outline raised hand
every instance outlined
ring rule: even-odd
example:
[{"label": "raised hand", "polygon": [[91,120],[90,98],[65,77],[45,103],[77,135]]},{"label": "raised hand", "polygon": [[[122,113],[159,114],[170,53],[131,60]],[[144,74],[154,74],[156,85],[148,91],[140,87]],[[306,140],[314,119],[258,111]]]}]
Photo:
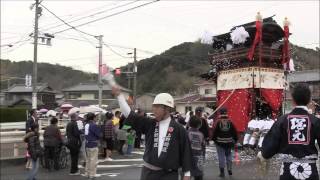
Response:
[{"label": "raised hand", "polygon": [[121,92],[120,88],[116,86],[112,86],[112,94],[115,96],[119,96]]}]

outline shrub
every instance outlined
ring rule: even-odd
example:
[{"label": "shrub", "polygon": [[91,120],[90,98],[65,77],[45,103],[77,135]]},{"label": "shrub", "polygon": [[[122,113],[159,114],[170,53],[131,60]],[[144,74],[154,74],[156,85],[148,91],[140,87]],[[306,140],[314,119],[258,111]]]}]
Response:
[{"label": "shrub", "polygon": [[0,121],[1,123],[6,122],[19,122],[26,121],[27,117],[27,109],[23,108],[0,108]]}]

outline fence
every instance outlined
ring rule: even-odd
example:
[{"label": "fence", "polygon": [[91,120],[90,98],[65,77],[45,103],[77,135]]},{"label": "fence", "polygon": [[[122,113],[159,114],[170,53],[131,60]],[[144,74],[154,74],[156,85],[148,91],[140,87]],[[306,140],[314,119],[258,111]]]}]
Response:
[{"label": "fence", "polygon": [[[0,152],[1,159],[15,158],[22,157],[25,155],[26,145],[27,144],[23,142],[23,138],[25,134],[25,122],[14,122],[12,123],[0,123],[0,138],[1,154]],[[38,123],[41,128],[40,133],[40,141],[42,145],[43,143],[43,135],[44,131],[43,129],[50,124],[49,120],[47,119],[39,119]],[[59,127],[62,134],[63,135],[65,134],[65,130],[66,124],[71,120],[67,119],[61,119],[63,120],[59,120],[58,127]]]}]

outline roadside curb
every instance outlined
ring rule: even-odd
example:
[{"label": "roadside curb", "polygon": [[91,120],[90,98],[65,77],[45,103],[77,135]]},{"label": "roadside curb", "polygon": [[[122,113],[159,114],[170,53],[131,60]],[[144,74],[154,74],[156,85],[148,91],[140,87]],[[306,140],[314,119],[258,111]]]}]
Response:
[{"label": "roadside curb", "polygon": [[23,157],[18,157],[14,158],[10,157],[12,158],[1,158],[0,161],[1,167],[7,166],[18,165],[24,164],[26,161],[27,160]]}]

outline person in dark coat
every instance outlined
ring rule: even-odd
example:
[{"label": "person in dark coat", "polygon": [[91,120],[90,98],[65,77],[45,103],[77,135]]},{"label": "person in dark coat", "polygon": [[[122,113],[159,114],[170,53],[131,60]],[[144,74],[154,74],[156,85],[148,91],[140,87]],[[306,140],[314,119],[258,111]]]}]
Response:
[{"label": "person in dark coat", "polygon": [[37,113],[35,109],[31,109],[33,110],[30,110],[29,115],[29,117],[27,121],[26,122],[26,133],[33,131],[31,129],[32,126],[34,126],[34,124],[38,124],[38,122]]},{"label": "person in dark coat", "polygon": [[117,97],[122,112],[127,118],[125,124],[131,126],[135,131],[140,131],[144,134],[146,139],[145,152],[143,157],[144,163],[142,170],[140,180],[178,180],[178,169],[181,168],[184,175],[183,180],[190,180],[191,161],[191,150],[189,141],[186,130],[170,116],[170,112],[174,106],[174,101],[171,95],[166,93],[160,93],[155,98],[152,106],[155,119],[139,116],[131,110],[126,101],[124,96],[120,94],[120,89],[113,85],[112,90],[113,95]]},{"label": "person in dark coat", "polygon": [[203,180],[204,161],[205,149],[206,142],[204,138],[203,133],[200,132],[199,129],[201,125],[201,121],[195,116],[191,116],[189,122],[190,127],[187,132],[188,132],[188,137],[190,141],[192,153],[192,159],[193,157],[192,165],[191,174],[194,178],[194,180]]},{"label": "person in dark coat", "polygon": [[225,169],[225,164],[227,164],[227,168],[229,176],[230,175],[232,175],[232,155],[231,150],[234,146],[238,139],[236,129],[232,122],[229,118],[227,114],[227,109],[223,107],[222,107],[219,112],[220,114],[215,125],[213,133],[213,140],[215,143],[218,155],[220,172],[219,177],[223,177],[225,176],[224,167]]},{"label": "person in dark coat", "polygon": [[[136,137],[134,143],[134,148],[136,148],[140,149],[141,143],[141,139],[142,133],[137,131],[136,133]],[[146,113],[144,111],[139,108],[137,110],[137,114],[142,117],[145,117],[146,115]]]},{"label": "person in dark coat", "polygon": [[195,116],[201,121],[201,125],[199,131],[203,133],[204,137],[208,144],[209,140],[209,126],[207,121],[202,115],[204,109],[202,108],[204,107],[197,107],[195,110]]},{"label": "person in dark coat", "polygon": [[35,180],[35,178],[39,168],[39,159],[43,154],[43,150],[40,144],[39,136],[39,126],[38,124],[34,124],[30,127],[30,131],[25,135],[24,140],[28,145],[28,151],[30,155],[32,163],[32,168],[29,172],[27,176],[28,177],[27,180]]},{"label": "person in dark coat", "polygon": [[70,151],[71,161],[71,167],[69,176],[70,175],[79,175],[80,173],[78,167],[79,154],[82,142],[81,141],[80,135],[81,133],[78,127],[77,120],[77,114],[75,113],[70,115],[71,120],[67,125],[66,129],[67,141],[67,147],[68,147]]},{"label": "person in dark coat", "polygon": [[61,133],[57,125],[58,120],[56,120],[58,119],[54,117],[50,120],[51,122],[51,124],[47,127],[46,128],[43,135],[44,139],[45,155],[46,158],[45,159],[46,168],[49,168],[47,169],[52,170],[52,163],[49,162],[53,162],[54,166],[54,169],[58,170],[59,168],[58,156],[60,152],[60,147],[62,144],[62,138]]},{"label": "person in dark coat", "polygon": [[319,180],[318,169],[317,171],[316,161],[318,158],[318,152],[316,148],[315,141],[320,142],[320,120],[313,115],[308,113],[307,106],[311,99],[311,92],[307,84],[301,83],[294,86],[291,93],[292,98],[295,106],[291,112],[280,117],[278,119],[273,125],[270,130],[266,135],[262,144],[261,152],[258,153],[258,158],[263,162],[279,153],[281,158],[282,163],[280,169],[280,180],[294,180],[298,179],[311,180]]},{"label": "person in dark coat", "polygon": [[[36,124],[38,124],[38,120],[36,111],[37,110],[33,109],[29,111],[29,117],[26,122],[26,126],[25,131],[26,129],[26,135],[28,132],[32,132],[31,127],[35,125]],[[27,158],[26,168],[29,169],[33,168],[31,166],[32,162],[31,161],[30,154],[27,149],[26,155],[27,154],[26,158]]]}]

